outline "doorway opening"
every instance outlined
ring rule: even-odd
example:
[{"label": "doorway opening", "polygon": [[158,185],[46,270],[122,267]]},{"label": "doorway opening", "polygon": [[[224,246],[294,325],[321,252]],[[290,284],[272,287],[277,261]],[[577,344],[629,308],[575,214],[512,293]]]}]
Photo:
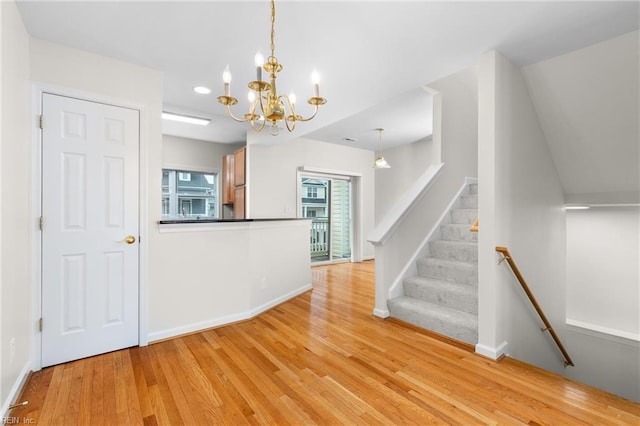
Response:
[{"label": "doorway opening", "polygon": [[311,218],[310,244],[311,262],[316,263],[322,262],[324,263],[346,261],[350,261],[352,256],[353,233],[352,228],[352,197],[351,178],[346,176],[339,176],[316,174],[301,174],[300,179],[300,217]]}]

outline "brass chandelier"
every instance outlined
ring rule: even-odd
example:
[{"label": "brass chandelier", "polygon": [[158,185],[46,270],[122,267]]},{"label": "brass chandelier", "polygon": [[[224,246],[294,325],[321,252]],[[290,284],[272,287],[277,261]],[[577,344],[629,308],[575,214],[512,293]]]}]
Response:
[{"label": "brass chandelier", "polygon": [[[223,73],[225,94],[217,98],[218,102],[226,107],[230,117],[239,122],[250,122],[252,128],[259,132],[263,130],[266,124],[270,122],[270,133],[275,136],[279,133],[278,123],[283,120],[288,131],[292,132],[299,121],[309,121],[315,117],[319,106],[326,103],[326,99],[319,96],[319,76],[315,70],[312,74],[313,96],[306,102],[314,107],[313,113],[309,117],[305,118],[295,113],[295,105],[296,99],[293,93],[288,96],[278,95],[276,87],[276,81],[277,75],[283,68],[275,56],[275,1],[271,0],[271,22],[270,45],[271,54],[265,63],[260,51],[255,57],[256,71],[256,80],[248,83],[249,90],[249,111],[241,118],[234,116],[230,107],[238,102],[236,98],[231,96],[230,91],[231,74],[228,65]],[[269,82],[262,80],[262,69],[269,74]]]}]

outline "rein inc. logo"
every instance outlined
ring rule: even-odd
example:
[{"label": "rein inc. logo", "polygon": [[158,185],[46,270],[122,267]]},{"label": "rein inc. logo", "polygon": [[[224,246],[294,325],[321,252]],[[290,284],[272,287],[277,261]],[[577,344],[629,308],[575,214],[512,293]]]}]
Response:
[{"label": "rein inc. logo", "polygon": [[35,419],[30,418],[26,417],[11,416],[9,417],[4,417],[0,418],[0,424],[4,424],[7,425],[11,424],[15,425],[22,424],[36,424],[36,423]]}]

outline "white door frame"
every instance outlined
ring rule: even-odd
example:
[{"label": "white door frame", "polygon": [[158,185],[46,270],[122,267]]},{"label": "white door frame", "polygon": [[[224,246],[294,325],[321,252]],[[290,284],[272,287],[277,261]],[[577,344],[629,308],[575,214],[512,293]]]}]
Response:
[{"label": "white door frame", "polygon": [[31,309],[32,313],[33,335],[32,370],[37,371],[42,368],[42,349],[41,334],[39,330],[39,321],[41,317],[42,297],[42,286],[41,268],[42,254],[41,233],[39,227],[39,220],[42,209],[42,188],[41,184],[42,172],[41,130],[39,126],[39,118],[42,113],[42,94],[46,93],[137,110],[140,114],[139,133],[139,186],[138,190],[139,214],[139,275],[138,338],[140,346],[146,346],[148,342],[147,280],[148,274],[148,250],[147,246],[148,236],[148,200],[147,191],[143,189],[148,187],[148,157],[149,141],[147,128],[149,124],[148,109],[145,105],[129,101],[40,82],[32,82],[32,129],[31,200],[32,231],[31,236],[31,288],[32,300]]}]

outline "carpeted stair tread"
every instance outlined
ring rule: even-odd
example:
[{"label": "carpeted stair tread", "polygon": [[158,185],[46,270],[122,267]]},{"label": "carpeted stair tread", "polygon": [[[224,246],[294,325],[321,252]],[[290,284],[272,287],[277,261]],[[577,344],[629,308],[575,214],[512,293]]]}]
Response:
[{"label": "carpeted stair tread", "polygon": [[460,198],[460,208],[465,209],[476,209],[477,211],[478,205],[478,196],[476,195],[462,195]]},{"label": "carpeted stair tread", "polygon": [[477,216],[478,216],[477,209],[452,209],[450,214],[452,223],[463,224],[467,224],[471,225]]},{"label": "carpeted stair tread", "polygon": [[477,315],[471,314],[414,298],[403,296],[388,301],[388,307],[392,317],[396,318],[470,344],[477,344],[477,332],[478,322]]},{"label": "carpeted stair tread", "polygon": [[451,308],[478,315],[478,296],[476,287],[464,284],[455,283],[417,276],[407,278],[403,281],[404,295],[429,302],[439,304]]},{"label": "carpeted stair tread", "polygon": [[429,243],[430,252],[430,256],[435,258],[477,263],[478,259],[478,249],[477,242],[442,240],[437,240]]},{"label": "carpeted stair tread", "polygon": [[471,225],[465,224],[444,224],[440,226],[440,231],[442,240],[451,241],[477,241],[478,237],[478,233],[471,232],[469,229]]},{"label": "carpeted stair tread", "polygon": [[454,282],[471,285],[477,285],[478,275],[478,267],[477,262],[473,263],[427,257],[416,260],[416,264],[418,271],[418,275],[425,277],[430,277],[440,280]]}]

